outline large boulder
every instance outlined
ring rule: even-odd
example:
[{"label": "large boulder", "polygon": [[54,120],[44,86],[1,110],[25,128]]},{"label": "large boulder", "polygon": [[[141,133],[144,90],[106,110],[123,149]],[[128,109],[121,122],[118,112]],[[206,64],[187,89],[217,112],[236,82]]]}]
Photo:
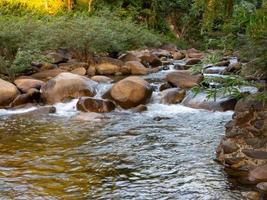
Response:
[{"label": "large boulder", "polygon": [[189,92],[188,94],[183,101],[182,104],[186,106],[198,109],[203,109],[215,111],[223,111],[234,110],[237,100],[234,98],[221,94],[217,94],[217,95],[216,99],[206,97],[208,96],[206,92],[201,92],[197,94],[196,94],[193,92]]},{"label": "large boulder", "polygon": [[97,83],[88,78],[78,75],[66,72],[60,74],[54,78],[48,81],[41,89],[41,96],[44,103],[48,104],[52,104],[66,100],[72,98],[79,98],[83,96],[87,96],[91,97],[95,95],[96,93],[94,88],[96,84]]},{"label": "large boulder", "polygon": [[81,97],[77,103],[77,109],[84,112],[92,112],[101,113],[110,112],[116,108],[115,104],[112,101],[108,100],[99,99],[88,97]]},{"label": "large boulder", "polygon": [[180,71],[176,71],[168,73],[166,77],[167,82],[168,82],[177,87],[182,88],[191,88],[199,84],[203,79],[204,78],[202,74],[191,74],[191,72],[186,70],[178,70]]},{"label": "large boulder", "polygon": [[153,67],[157,67],[162,65],[162,61],[155,55],[151,53],[146,53],[144,54],[140,57],[141,61],[144,65]]},{"label": "large boulder", "polygon": [[145,75],[149,73],[149,69],[147,68],[141,63],[137,61],[128,61],[130,62],[126,62],[125,65],[125,66],[129,68],[132,75]]},{"label": "large boulder", "polygon": [[178,88],[169,88],[171,89],[167,89],[162,92],[161,93],[162,97],[161,98],[161,103],[166,104],[173,104],[180,103],[184,98],[186,94],[186,91],[184,90],[182,90]]},{"label": "large boulder", "polygon": [[14,82],[18,89],[24,93],[26,93],[31,89],[36,89],[40,90],[41,88],[41,87],[46,83],[40,80],[34,79],[30,77],[23,77],[16,79]]},{"label": "large boulder", "polygon": [[106,76],[98,76],[100,75],[91,77],[92,80],[99,83],[110,83],[114,81],[110,78]]},{"label": "large boulder", "polygon": [[19,91],[16,86],[11,83],[8,82],[2,79],[0,79],[0,108],[6,106],[7,106],[19,95]]},{"label": "large boulder", "polygon": [[132,53],[129,53],[121,55],[118,59],[119,59],[124,62],[132,61],[136,61],[140,62],[141,60],[141,59],[137,57],[137,56]]},{"label": "large boulder", "polygon": [[249,180],[255,182],[262,182],[267,181],[267,164],[261,166],[259,166],[254,169],[250,171],[249,176]]},{"label": "large boulder", "polygon": [[67,63],[63,63],[59,64],[59,68],[66,71],[72,71],[78,68],[84,68],[85,70],[88,69],[89,65],[90,64],[83,62],[79,62],[74,60],[72,61],[71,61]]},{"label": "large boulder", "polygon": [[150,98],[152,94],[152,89],[149,83],[144,80],[140,78],[135,76],[131,76],[120,81],[113,85],[112,89],[111,87],[110,95],[121,107],[126,108],[130,108],[138,106],[138,105],[146,103]]}]

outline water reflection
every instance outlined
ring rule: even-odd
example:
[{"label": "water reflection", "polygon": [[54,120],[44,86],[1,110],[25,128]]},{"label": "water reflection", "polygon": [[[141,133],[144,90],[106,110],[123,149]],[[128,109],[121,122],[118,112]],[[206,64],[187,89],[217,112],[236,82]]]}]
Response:
[{"label": "water reflection", "polygon": [[159,106],[151,104],[148,111],[142,114],[136,114],[126,111],[116,111],[108,115],[109,119],[101,123],[77,122],[68,117],[62,117],[55,115],[34,116],[22,115],[1,117],[0,126],[0,198],[5,199],[141,199],[228,199],[241,199],[239,191],[231,188],[220,166],[213,161],[215,148],[224,130],[223,125],[231,118],[231,113],[213,113],[205,111],[199,111],[179,106],[175,108],[168,106]]}]

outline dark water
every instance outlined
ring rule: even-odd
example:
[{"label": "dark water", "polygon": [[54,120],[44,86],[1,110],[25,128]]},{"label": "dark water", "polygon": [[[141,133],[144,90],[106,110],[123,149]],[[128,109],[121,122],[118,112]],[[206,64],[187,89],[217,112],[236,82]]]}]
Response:
[{"label": "dark water", "polygon": [[219,142],[220,138],[224,133],[224,125],[231,117],[231,113],[216,113],[187,108],[179,105],[169,106],[158,104],[150,104],[147,112],[139,114],[123,111],[116,111],[107,115],[107,119],[100,123],[92,122],[78,122],[71,119],[71,115],[75,113],[71,108],[74,103],[68,105],[60,104],[59,114],[47,116],[26,116],[6,115],[0,116],[0,199],[130,199],[178,199],[189,200],[194,199],[213,200],[217,199],[224,200],[241,200],[240,191],[236,190],[229,182],[221,166],[214,161],[215,155],[215,149]]}]

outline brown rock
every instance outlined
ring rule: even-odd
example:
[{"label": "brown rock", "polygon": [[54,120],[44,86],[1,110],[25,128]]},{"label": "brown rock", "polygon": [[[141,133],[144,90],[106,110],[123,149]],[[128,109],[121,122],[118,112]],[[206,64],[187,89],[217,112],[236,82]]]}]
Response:
[{"label": "brown rock", "polygon": [[228,66],[230,63],[230,61],[226,60],[224,60],[219,62],[215,64],[213,65],[215,66]]},{"label": "brown rock", "polygon": [[167,89],[162,92],[161,95],[162,93],[161,103],[166,104],[176,104],[181,102],[184,98],[186,94],[186,92],[187,91],[176,88],[170,88],[172,89]]},{"label": "brown rock", "polygon": [[125,64],[120,60],[111,58],[102,58],[97,61],[97,64],[95,64],[96,72],[101,75],[114,75],[119,72],[120,72],[120,68]]},{"label": "brown rock", "polygon": [[204,78],[202,74],[191,74],[191,72],[186,70],[178,70],[180,71],[171,72],[166,76],[166,80],[173,85],[180,88],[191,88],[199,84],[203,79]]},{"label": "brown rock", "polygon": [[43,71],[55,69],[57,68],[57,65],[56,64],[46,63],[42,63],[40,69],[40,71]]},{"label": "brown rock", "polygon": [[92,112],[101,113],[110,112],[116,108],[115,104],[112,101],[108,100],[99,99],[88,97],[81,97],[78,102],[77,105],[77,109],[84,112]]},{"label": "brown rock", "polygon": [[16,97],[12,103],[11,102],[11,107],[15,107],[31,103],[35,103],[39,101],[40,97],[40,91],[34,88],[33,88],[29,90],[28,91],[26,94],[22,94]]},{"label": "brown rock", "polygon": [[53,64],[57,64],[61,63],[66,62],[70,59],[70,56],[65,50],[61,49],[60,50],[48,53],[47,56],[51,60]]},{"label": "brown rock", "polygon": [[159,88],[159,91],[161,91],[172,88],[172,85],[169,83],[162,83]]},{"label": "brown rock", "polygon": [[120,81],[113,85],[110,92],[111,96],[121,107],[126,108],[130,108],[138,106],[138,105],[146,103],[150,98],[152,94],[152,89],[148,82],[138,77],[133,76],[124,79]]},{"label": "brown rock", "polygon": [[43,80],[48,80],[55,77],[61,73],[66,71],[63,71],[63,70],[56,68],[58,69],[54,69],[40,72],[33,74],[32,77],[36,79]]},{"label": "brown rock", "polygon": [[19,89],[24,93],[27,93],[30,89],[34,88],[40,90],[40,88],[46,83],[40,80],[34,79],[30,77],[22,77],[17,79],[14,82],[15,84],[18,88]]},{"label": "brown rock", "polygon": [[105,76],[94,76],[90,78],[92,79],[92,80],[99,83],[110,83],[114,81],[110,78]]},{"label": "brown rock", "polygon": [[258,183],[257,186],[258,189],[262,191],[267,192],[267,182],[261,182],[263,183]]},{"label": "brown rock", "polygon": [[260,200],[260,194],[258,192],[252,191],[248,191],[250,192],[242,192],[242,196],[246,198],[246,200]]},{"label": "brown rock", "polygon": [[249,180],[255,182],[263,182],[267,181],[267,164],[261,166],[259,166],[249,172]]},{"label": "brown rock", "polygon": [[95,66],[90,66],[87,70],[87,75],[90,76],[95,76],[96,74],[96,70]]},{"label": "brown rock", "polygon": [[237,145],[237,144],[230,140],[226,140],[222,141],[222,147],[225,154],[229,154],[237,151],[239,148]]},{"label": "brown rock", "polygon": [[87,72],[85,68],[81,67],[80,67],[78,68],[77,68],[71,71],[71,73],[83,76],[86,75]]},{"label": "brown rock", "polygon": [[134,61],[141,62],[141,59],[140,59],[135,55],[132,53],[129,53],[121,55],[118,59],[119,59],[125,63],[126,62],[130,61]]},{"label": "brown rock", "polygon": [[0,79],[0,108],[6,106],[8,106],[19,94],[19,92],[16,86],[11,83],[8,82],[2,79]]},{"label": "brown rock", "polygon": [[140,57],[141,61],[145,66],[149,66],[154,67],[162,66],[162,63],[160,59],[156,56],[150,53],[146,53],[144,54]]},{"label": "brown rock", "polygon": [[172,56],[173,54],[173,59],[176,60],[181,60],[185,58],[185,54],[184,54],[180,51],[176,52],[173,52]]},{"label": "brown rock", "polygon": [[241,70],[242,66],[243,65],[239,62],[231,64],[226,68],[226,71],[231,72],[233,72]]},{"label": "brown rock", "polygon": [[138,113],[142,112],[147,111],[147,106],[143,105],[139,105],[131,110],[133,110],[133,112],[140,112]]},{"label": "brown rock", "polygon": [[243,153],[247,156],[251,158],[258,159],[267,159],[267,152],[265,151],[256,150],[250,149],[243,149],[242,152]]},{"label": "brown rock", "polygon": [[203,53],[189,53],[186,55],[190,58],[195,59],[201,59],[205,56],[204,55]]},{"label": "brown rock", "polygon": [[189,59],[186,61],[186,65],[194,65],[199,63],[202,61],[198,58],[193,58]]},{"label": "brown rock", "polygon": [[89,68],[89,64],[84,62],[72,61],[71,62],[65,63],[63,63],[59,64],[59,68],[65,71],[72,71],[76,69],[82,68],[86,70]]},{"label": "brown rock", "polygon": [[92,81],[92,80],[85,77],[70,73],[65,72],[67,73],[62,73],[57,76],[49,81],[41,88],[42,98],[45,104],[52,104],[66,100],[70,98],[78,98],[84,96],[88,96],[90,97],[95,95],[95,90],[94,88],[96,84],[96,82]]},{"label": "brown rock", "polygon": [[144,75],[148,74],[149,70],[149,69],[145,67],[142,63],[135,61],[128,61],[130,62],[126,62],[125,65],[130,68],[131,74],[134,75]]}]

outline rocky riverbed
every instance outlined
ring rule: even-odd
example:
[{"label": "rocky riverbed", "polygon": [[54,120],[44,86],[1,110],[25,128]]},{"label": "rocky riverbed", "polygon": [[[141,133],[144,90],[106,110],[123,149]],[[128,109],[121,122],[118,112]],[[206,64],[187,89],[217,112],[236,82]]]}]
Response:
[{"label": "rocky riverbed", "polygon": [[[159,49],[148,49],[128,52],[117,58],[96,57],[87,62],[80,62],[68,52],[61,50],[47,54],[52,59],[51,63],[32,63],[32,73],[25,76],[18,77],[12,82],[0,79],[0,108],[1,125],[0,129],[1,147],[1,168],[0,181],[6,186],[0,187],[0,197],[9,198],[21,196],[25,199],[34,198],[56,199],[60,197],[73,198],[86,198],[103,199],[107,198],[140,199],[170,198],[203,199],[256,199],[265,198],[266,184],[266,123],[266,106],[253,97],[258,89],[251,87],[241,88],[239,92],[248,94],[247,99],[240,100],[220,93],[215,100],[207,98],[206,91],[201,91],[196,94],[191,89],[200,85],[205,77],[214,76],[224,77],[233,74],[238,74],[244,65],[232,54],[225,54],[220,62],[202,66],[202,70],[192,70],[210,53],[204,53],[195,49],[178,50],[170,45]],[[226,167],[227,177],[221,166],[213,161],[215,148],[220,144],[217,150],[217,159]],[[226,124],[226,136],[219,142],[224,133],[224,124]],[[228,122],[234,110],[233,120]],[[210,88],[218,83],[209,83]]]}]

